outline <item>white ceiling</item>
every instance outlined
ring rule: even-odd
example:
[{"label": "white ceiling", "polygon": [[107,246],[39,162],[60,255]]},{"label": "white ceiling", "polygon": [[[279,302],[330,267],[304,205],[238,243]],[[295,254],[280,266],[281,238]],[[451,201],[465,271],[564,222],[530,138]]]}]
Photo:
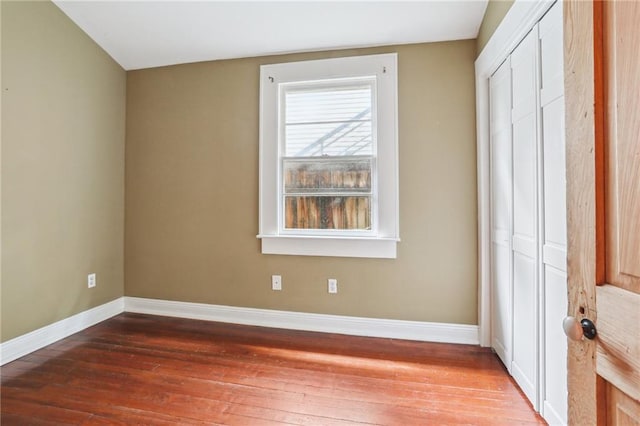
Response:
[{"label": "white ceiling", "polygon": [[269,55],[273,54],[386,45],[476,38],[488,0],[394,1],[185,1],[144,0],[140,1],[53,0],[55,4],[121,65],[127,70],[201,61]]}]

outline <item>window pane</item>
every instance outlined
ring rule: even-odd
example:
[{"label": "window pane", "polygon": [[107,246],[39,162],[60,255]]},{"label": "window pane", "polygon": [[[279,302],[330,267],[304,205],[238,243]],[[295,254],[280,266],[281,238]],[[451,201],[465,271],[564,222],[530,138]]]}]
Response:
[{"label": "window pane", "polygon": [[329,161],[321,159],[315,160],[296,160],[284,159],[283,164],[284,190],[285,194],[298,193],[304,193],[335,192],[339,193],[350,192],[371,192],[371,178],[372,162],[370,158],[362,159],[345,159]]},{"label": "window pane", "polygon": [[329,86],[303,89],[291,88],[285,92],[285,156],[294,157],[362,155],[373,155],[372,108],[372,85],[368,83],[358,83],[352,86]]},{"label": "window pane", "polygon": [[339,156],[372,155],[372,136],[371,121],[365,122],[337,123],[320,123],[302,124],[294,126],[287,126],[285,130],[286,146],[286,155],[299,157],[322,156]]},{"label": "window pane", "polygon": [[371,230],[370,196],[285,196],[285,229],[314,229],[325,230],[329,229],[344,230]]}]

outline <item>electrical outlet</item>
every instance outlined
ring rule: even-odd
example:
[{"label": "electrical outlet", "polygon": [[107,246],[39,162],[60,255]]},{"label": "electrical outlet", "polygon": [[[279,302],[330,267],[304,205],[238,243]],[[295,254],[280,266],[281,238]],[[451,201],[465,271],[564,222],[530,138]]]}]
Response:
[{"label": "electrical outlet", "polygon": [[92,288],[96,286],[96,274],[94,273],[87,275],[87,284],[88,288]]},{"label": "electrical outlet", "polygon": [[282,277],[279,275],[272,275],[272,290],[278,291],[282,290]]},{"label": "electrical outlet", "polygon": [[338,292],[337,283],[337,279],[328,279],[328,293],[335,294]]}]

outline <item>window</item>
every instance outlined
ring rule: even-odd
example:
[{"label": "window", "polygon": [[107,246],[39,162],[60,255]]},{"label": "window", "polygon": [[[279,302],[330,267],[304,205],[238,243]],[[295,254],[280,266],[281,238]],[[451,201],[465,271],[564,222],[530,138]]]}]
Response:
[{"label": "window", "polygon": [[398,237],[397,144],[397,97],[396,54],[387,54],[261,66],[260,157],[260,233],[262,253],[335,256],[395,258]]},{"label": "window", "polygon": [[334,230],[346,235],[346,230],[369,233],[375,228],[372,223],[372,211],[374,151],[374,131],[372,108],[374,104],[375,80],[370,78],[351,80],[331,80],[308,83],[291,83],[282,85],[281,92],[283,132],[281,136],[282,144],[281,168],[283,175],[283,188],[280,197],[284,206],[282,216],[282,231],[303,229],[327,231],[328,236]]}]

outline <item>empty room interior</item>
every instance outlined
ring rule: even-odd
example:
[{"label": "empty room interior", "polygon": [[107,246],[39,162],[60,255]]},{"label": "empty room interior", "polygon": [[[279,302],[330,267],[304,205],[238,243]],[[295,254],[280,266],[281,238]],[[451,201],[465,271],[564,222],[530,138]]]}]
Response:
[{"label": "empty room interior", "polygon": [[624,1],[539,0],[379,1],[34,1],[1,0],[1,159],[0,423],[8,424],[454,425],[573,424],[640,425],[640,100],[640,60],[638,56],[640,3]]}]

